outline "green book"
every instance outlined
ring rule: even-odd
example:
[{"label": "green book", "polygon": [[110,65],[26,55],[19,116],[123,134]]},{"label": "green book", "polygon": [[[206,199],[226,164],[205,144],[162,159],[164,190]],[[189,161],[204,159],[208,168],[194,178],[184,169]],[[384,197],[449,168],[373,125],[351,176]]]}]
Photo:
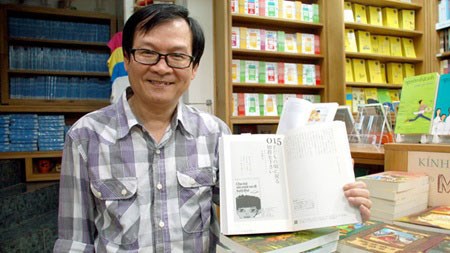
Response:
[{"label": "green book", "polygon": [[325,227],[325,228],[306,230],[287,233],[261,234],[229,236],[221,234],[220,237],[220,242],[226,247],[233,252],[246,253],[262,253],[268,252],[272,253],[291,252],[302,252],[312,250],[327,245],[327,247],[335,243],[336,245],[339,237],[339,230],[335,227]]},{"label": "green book", "polygon": [[403,84],[401,93],[399,110],[397,115],[395,131],[396,134],[427,134],[431,133],[432,119],[434,112],[434,110],[436,95],[439,83],[439,73],[430,73],[427,74],[409,77],[405,78]]}]

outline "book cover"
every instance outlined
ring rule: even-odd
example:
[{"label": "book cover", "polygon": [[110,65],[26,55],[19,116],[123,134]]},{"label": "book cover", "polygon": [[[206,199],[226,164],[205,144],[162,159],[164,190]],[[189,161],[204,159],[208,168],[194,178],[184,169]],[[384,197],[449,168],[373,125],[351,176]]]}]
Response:
[{"label": "book cover", "polygon": [[410,63],[403,63],[403,74],[404,78],[412,76],[415,76],[416,75],[415,70],[415,65]]},{"label": "book cover", "polygon": [[369,229],[365,230],[339,241],[339,246],[340,252],[375,252],[379,253],[392,252],[420,252],[430,248],[440,241],[441,241],[444,235],[436,233],[422,231],[404,228],[394,225],[380,224]]},{"label": "book cover", "polygon": [[327,122],[333,121],[339,104],[334,102],[329,102],[331,103],[314,103],[314,108],[311,113],[308,122],[308,124]]},{"label": "book cover", "polygon": [[304,252],[332,243],[337,243],[339,236],[338,228],[328,227],[326,228],[308,230],[286,233],[268,234],[246,235],[240,235],[232,236],[220,235],[220,242],[234,252],[245,253],[250,253],[265,252],[269,253],[284,252]]},{"label": "book cover", "polygon": [[286,132],[284,133],[278,129],[277,134],[265,135],[226,135],[221,138],[219,151],[221,155],[221,173],[220,178],[221,196],[221,232],[228,235],[233,234],[241,234],[287,232],[353,223],[361,220],[359,210],[351,205],[345,197],[342,188],[344,184],[355,181],[351,156],[344,122],[335,121],[318,124],[309,124],[294,128],[282,124],[285,118],[290,119],[289,115],[305,115],[305,125],[313,107],[312,102],[309,110],[295,111],[299,109],[294,102],[293,107],[290,98],[284,106],[280,121],[280,126],[285,126]]},{"label": "book cover", "polygon": [[420,212],[415,213],[410,215],[401,217],[395,220],[394,219],[394,224],[401,226],[417,229],[435,232],[447,234],[450,234],[450,205],[445,206],[438,206],[429,208]]},{"label": "book cover", "polygon": [[398,9],[395,8],[385,7],[382,9],[383,15],[383,25],[387,27],[394,28],[399,28],[399,26],[398,19],[399,21],[398,13]]},{"label": "book cover", "polygon": [[[363,223],[347,224],[337,226],[335,227],[339,229],[339,240],[342,240],[353,235],[365,230],[369,229],[375,226],[377,226],[382,223],[381,222],[372,220],[370,220]],[[339,250],[339,245],[338,248]]]},{"label": "book cover", "polygon": [[388,56],[391,55],[391,51],[390,40],[390,36],[379,36],[379,54],[386,55]]},{"label": "book cover", "polygon": [[352,91],[352,110],[353,112],[357,112],[358,110],[358,106],[364,104],[365,104],[365,100],[364,89],[359,87],[351,87]]},{"label": "book cover", "polygon": [[346,58],[345,71],[346,69],[345,81],[348,82],[354,82],[353,71],[352,60],[350,58]]},{"label": "book cover", "polygon": [[439,74],[435,73],[430,73],[406,78],[404,79],[400,99],[400,105],[396,120],[395,133],[400,134],[430,134],[432,125],[431,118],[434,113],[433,109],[435,104],[436,94],[439,83]]},{"label": "book cover", "polygon": [[449,120],[450,112],[450,101],[447,94],[450,94],[450,74],[445,74],[440,76],[439,85],[436,97],[436,103],[434,112],[433,116],[432,127],[432,134],[445,135],[450,135],[450,118]]},{"label": "book cover", "polygon": [[400,171],[386,171],[356,178],[360,181],[365,182],[369,190],[378,188],[382,189],[386,191],[392,191],[399,192],[422,186],[423,185],[428,185],[428,176],[424,173],[416,173]]},{"label": "book cover", "polygon": [[345,52],[358,52],[357,44],[356,39],[355,31],[352,29],[345,29]]},{"label": "book cover", "polygon": [[390,50],[390,54],[391,56],[395,56],[402,57],[403,56],[402,47],[402,42],[400,37],[389,36]]},{"label": "book cover", "polygon": [[371,39],[372,53],[377,54],[381,54],[380,50],[380,46],[379,39],[380,41],[380,36],[376,35],[371,35]]},{"label": "book cover", "polygon": [[415,58],[416,58],[415,48],[414,45],[414,41],[410,38],[401,38],[402,45],[402,49],[403,55],[404,57]]},{"label": "book cover", "polygon": [[366,69],[366,63],[365,59],[361,59],[355,58],[351,60],[353,61],[352,62],[354,77],[354,81],[356,82],[360,82],[367,83],[368,81]]},{"label": "book cover", "polygon": [[425,252],[427,253],[446,253],[450,252],[450,236],[446,236],[436,243],[436,245],[430,248]]},{"label": "book cover", "polygon": [[356,31],[356,37],[358,49],[358,52],[363,53],[372,53],[371,40],[371,36],[370,32],[357,30],[359,31]]},{"label": "book cover", "polygon": [[366,64],[367,68],[368,78],[370,83],[382,83],[381,66],[379,65],[381,65],[379,60],[367,60]]},{"label": "book cover", "polygon": [[405,9],[403,10],[399,10],[399,27],[406,30],[415,30],[415,11],[413,10],[409,10]]},{"label": "book cover", "polygon": [[344,1],[344,22],[354,22],[354,16],[353,12],[352,3],[347,1]]},{"label": "book cover", "polygon": [[372,6],[368,6],[368,23],[372,25],[378,26],[382,26],[383,24],[383,20],[382,11],[380,7]]},{"label": "book cover", "polygon": [[403,73],[403,64],[401,63],[392,63],[392,62],[386,64],[387,72],[387,82],[390,84],[402,84],[404,80]]},{"label": "book cover", "polygon": [[355,22],[358,23],[367,24],[367,20],[366,7],[365,5],[357,4],[358,3],[353,3],[353,10]]},{"label": "book cover", "polygon": [[363,88],[364,92],[365,100],[365,104],[370,104],[379,103],[378,99],[378,95],[377,88]]}]

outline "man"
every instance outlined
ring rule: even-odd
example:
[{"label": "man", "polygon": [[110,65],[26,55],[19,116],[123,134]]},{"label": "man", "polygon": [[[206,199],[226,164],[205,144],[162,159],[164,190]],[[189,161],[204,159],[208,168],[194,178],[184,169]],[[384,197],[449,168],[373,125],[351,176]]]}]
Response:
[{"label": "man", "polygon": [[[126,23],[123,32],[124,60],[131,86],[118,102],[82,117],[67,134],[62,164],[59,213],[59,237],[54,246],[54,252],[214,252],[218,231],[218,226],[212,202],[218,203],[218,140],[221,135],[230,133],[228,127],[218,118],[182,104],[179,100],[195,76],[204,48],[204,38],[202,30],[196,21],[188,16],[188,11],[183,7],[175,5],[157,5],[148,6],[133,14]],[[370,215],[368,193],[363,182],[345,186],[346,195],[351,203],[359,207],[365,219]]]}]

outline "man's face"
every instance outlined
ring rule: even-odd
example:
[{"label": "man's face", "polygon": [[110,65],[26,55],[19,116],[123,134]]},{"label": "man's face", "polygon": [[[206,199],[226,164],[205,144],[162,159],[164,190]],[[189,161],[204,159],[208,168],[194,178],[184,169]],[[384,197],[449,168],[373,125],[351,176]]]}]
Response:
[{"label": "man's face", "polygon": [[[190,82],[195,76],[197,68],[192,65],[184,69],[177,69],[169,67],[166,63],[163,56],[156,65],[144,65],[135,61],[131,54],[125,61],[125,67],[128,73],[131,86],[134,92],[133,98],[137,104],[145,106],[171,107],[177,104],[179,99],[189,86]],[[172,53],[180,53],[192,55],[192,35],[188,25],[183,19],[177,19],[159,24],[147,33],[137,32],[134,37],[133,49],[149,49],[163,54]]]},{"label": "man's face", "polygon": [[243,219],[248,218],[254,218],[259,212],[259,210],[255,207],[241,207],[237,209],[237,211],[239,218]]}]

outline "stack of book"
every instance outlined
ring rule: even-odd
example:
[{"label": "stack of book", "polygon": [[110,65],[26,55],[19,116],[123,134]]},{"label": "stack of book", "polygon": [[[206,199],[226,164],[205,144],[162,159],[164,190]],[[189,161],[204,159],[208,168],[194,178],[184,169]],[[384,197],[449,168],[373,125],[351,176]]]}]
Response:
[{"label": "stack of book", "polygon": [[427,175],[423,173],[418,173],[395,171],[387,171],[360,177],[359,176],[358,180],[365,182],[370,192],[370,200],[372,201],[371,216],[372,219],[392,224],[394,219],[421,211],[426,209],[428,204],[429,184]]},{"label": "stack of book", "polygon": [[445,206],[440,206],[432,207],[423,211],[406,216],[401,217],[395,220],[394,223],[400,226],[417,229],[435,232],[446,234],[450,234],[450,204]]}]

